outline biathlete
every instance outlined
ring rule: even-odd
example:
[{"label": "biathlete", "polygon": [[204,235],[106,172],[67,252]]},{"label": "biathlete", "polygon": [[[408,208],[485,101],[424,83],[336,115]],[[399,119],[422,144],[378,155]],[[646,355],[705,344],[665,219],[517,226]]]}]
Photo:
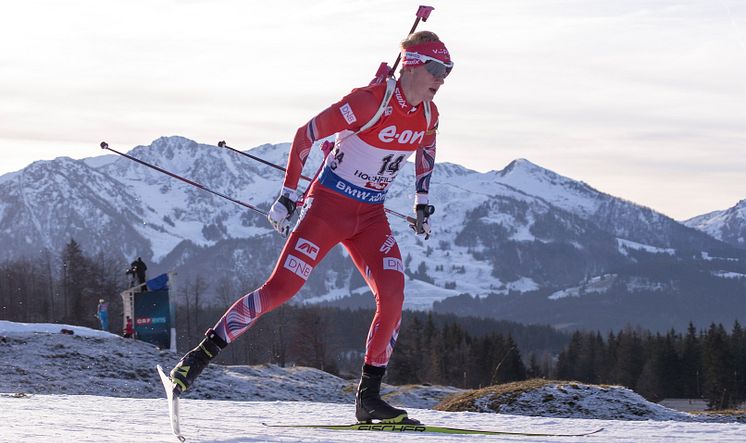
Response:
[{"label": "biathlete", "polygon": [[[380,398],[380,386],[399,332],[404,296],[405,276],[400,251],[391,231],[383,206],[387,190],[411,154],[415,153],[416,191],[414,206],[417,222],[413,227],[417,234],[426,238],[430,235],[429,215],[434,211],[428,200],[429,185],[435,161],[438,109],[432,101],[453,66],[448,50],[435,33],[423,31],[411,34],[402,44],[402,66],[399,79],[357,89],[323,111],[298,130],[291,146],[282,190],[267,217],[276,230],[289,237],[270,277],[262,286],[237,300],[194,349],[187,353],[170,373],[177,395],[189,388],[200,373],[219,352],[249,329],[258,318],[292,298],[302,287],[312,271],[333,246],[342,243],[374,294],[377,308],[368,334],[361,378],[356,395],[356,418],[361,422],[381,421],[392,422],[408,422],[407,412],[391,406]],[[297,187],[303,166],[314,142],[336,133],[334,148],[327,156],[320,174],[309,188],[294,228],[290,230],[290,220],[296,209],[299,197]]]}]

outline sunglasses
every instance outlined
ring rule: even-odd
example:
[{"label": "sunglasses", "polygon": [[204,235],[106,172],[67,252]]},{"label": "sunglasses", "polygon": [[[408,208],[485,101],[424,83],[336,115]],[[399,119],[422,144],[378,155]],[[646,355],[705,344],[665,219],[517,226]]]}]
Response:
[{"label": "sunglasses", "polygon": [[413,52],[407,52],[407,58],[415,59],[424,62],[424,66],[428,73],[439,79],[445,79],[450,73],[453,67],[453,62],[446,63],[436,58]]},{"label": "sunglasses", "polygon": [[441,79],[445,79],[450,73],[453,67],[453,63],[446,64],[439,60],[434,59],[428,61],[424,64],[425,70],[436,78]]}]

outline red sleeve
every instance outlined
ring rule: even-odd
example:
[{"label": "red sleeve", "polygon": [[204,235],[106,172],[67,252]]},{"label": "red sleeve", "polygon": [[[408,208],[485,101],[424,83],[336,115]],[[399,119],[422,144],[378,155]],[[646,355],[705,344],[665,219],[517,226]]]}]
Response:
[{"label": "red sleeve", "polygon": [[427,198],[431,176],[435,165],[436,145],[436,138],[439,121],[439,113],[434,103],[431,103],[431,127],[427,130],[421,146],[417,149],[415,158],[416,188],[416,197],[415,204],[421,203],[428,204]]},{"label": "red sleeve", "polygon": [[283,187],[291,189],[297,189],[298,182],[304,165],[314,142],[344,130],[357,131],[372,118],[377,111],[386,89],[386,84],[355,89],[349,94],[314,117],[306,124],[298,129],[290,149],[286,172]]}]

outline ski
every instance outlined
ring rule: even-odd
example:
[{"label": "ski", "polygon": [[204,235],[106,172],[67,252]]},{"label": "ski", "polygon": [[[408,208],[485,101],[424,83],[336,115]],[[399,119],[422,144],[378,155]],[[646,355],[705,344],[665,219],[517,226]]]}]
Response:
[{"label": "ski", "polygon": [[168,402],[171,427],[173,433],[180,442],[184,442],[186,439],[180,434],[178,401],[178,396],[174,396],[174,384],[169,377],[163,370],[161,366],[157,365],[156,367],[162,383],[166,392]]},{"label": "ski", "polygon": [[449,434],[467,434],[490,435],[516,436],[539,437],[583,437],[601,432],[605,428],[601,428],[588,432],[571,434],[553,433],[542,433],[486,430],[482,430],[459,428],[436,426],[423,424],[401,424],[379,423],[359,423],[348,425],[300,424],[291,425],[262,423],[265,427],[287,428],[326,429],[330,430],[353,431],[377,431],[400,432],[434,433]]}]

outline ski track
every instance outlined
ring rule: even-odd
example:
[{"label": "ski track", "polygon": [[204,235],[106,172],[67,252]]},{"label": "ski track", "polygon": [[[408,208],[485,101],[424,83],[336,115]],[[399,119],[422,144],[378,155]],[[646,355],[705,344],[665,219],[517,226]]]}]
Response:
[{"label": "ski track", "polygon": [[[247,402],[181,399],[182,431],[189,442],[214,442],[227,443],[250,442],[375,442],[394,440],[401,442],[454,442],[477,441],[564,442],[576,441],[589,442],[744,442],[746,425],[671,421],[624,421],[550,418],[472,413],[450,413],[428,410],[410,409],[410,415],[428,423],[446,426],[524,432],[579,433],[603,427],[602,433],[584,437],[535,437],[421,434],[396,434],[379,432],[294,429],[268,429],[260,423],[289,424],[313,423],[336,424],[352,423],[353,405],[306,402]],[[177,441],[170,433],[166,399],[136,399],[81,395],[34,395],[18,398],[0,393],[0,408],[3,412],[0,424],[0,442],[101,442],[106,441],[129,442],[166,442]]]}]

